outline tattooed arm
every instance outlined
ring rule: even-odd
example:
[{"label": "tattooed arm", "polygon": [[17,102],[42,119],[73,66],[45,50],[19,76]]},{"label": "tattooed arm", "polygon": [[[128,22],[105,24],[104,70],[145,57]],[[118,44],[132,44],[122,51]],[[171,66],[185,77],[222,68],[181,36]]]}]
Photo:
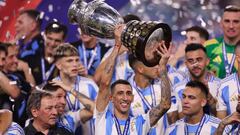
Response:
[{"label": "tattooed arm", "polygon": [[84,105],[85,109],[86,110],[90,111],[92,114],[95,106],[94,100],[93,102],[90,98],[89,98],[83,94],[75,90],[74,90],[73,86],[65,85],[62,81],[56,80],[54,80],[52,81],[53,85],[57,85],[61,87],[66,91],[69,92],[79,100],[79,102],[80,102]]},{"label": "tattooed arm", "polygon": [[109,59],[105,65],[100,77],[100,81],[99,90],[96,101],[96,108],[98,112],[103,112],[107,106],[109,102],[110,90],[110,84],[112,79],[112,75],[114,70],[117,56],[119,52],[119,50],[121,46],[120,38],[121,32],[123,28],[123,25],[117,25],[115,31],[115,45],[113,50],[109,57]]},{"label": "tattooed arm", "polygon": [[159,68],[158,72],[160,73],[159,76],[159,77],[161,81],[161,100],[159,104],[155,107],[150,110],[149,115],[150,119],[150,123],[151,127],[155,125],[162,116],[170,109],[171,103],[171,87],[169,78],[168,78],[166,65],[170,56],[170,52],[168,51],[171,49],[167,50],[167,48],[165,46],[164,42],[162,42],[159,44],[159,48],[156,50],[158,54],[162,57],[159,63]]},{"label": "tattooed arm", "polygon": [[69,91],[71,92],[71,94],[75,96],[84,106],[86,110],[93,112],[94,110],[95,105],[94,101],[93,101],[89,98],[83,94],[77,91],[73,90]]}]

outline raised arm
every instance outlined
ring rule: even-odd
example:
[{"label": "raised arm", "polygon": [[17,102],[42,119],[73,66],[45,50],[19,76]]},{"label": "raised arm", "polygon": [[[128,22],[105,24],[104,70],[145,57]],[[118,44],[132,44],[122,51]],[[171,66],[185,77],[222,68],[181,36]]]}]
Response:
[{"label": "raised arm", "polygon": [[171,103],[171,86],[169,78],[168,78],[166,65],[170,56],[170,51],[169,53],[170,47],[168,50],[165,46],[164,41],[163,41],[159,44],[159,48],[156,50],[159,55],[161,55],[161,59],[159,63],[159,77],[161,81],[161,100],[159,104],[155,107],[151,109],[149,115],[150,119],[150,123],[151,127],[155,125],[162,116],[170,109]]},{"label": "raised arm", "polygon": [[73,86],[65,85],[62,81],[58,80],[54,80],[52,81],[53,85],[57,85],[61,87],[66,91],[69,92],[76,97],[79,101],[80,102],[82,103],[86,110],[90,111],[92,114],[95,106],[94,100],[93,102],[90,98],[89,98],[83,94],[73,89],[75,88]]},{"label": "raised arm", "polygon": [[19,96],[20,92],[20,89],[15,85],[17,84],[13,84],[9,83],[11,82],[0,70],[0,86],[1,90],[5,91],[3,92],[9,95],[10,96],[15,99]]},{"label": "raised arm", "polygon": [[98,95],[96,101],[96,108],[98,112],[103,112],[107,106],[109,102],[110,90],[110,84],[112,79],[112,75],[114,70],[117,56],[118,56],[119,50],[121,46],[120,36],[124,25],[117,25],[115,28],[115,45],[113,50],[109,57],[109,59],[105,65],[103,70],[102,71],[100,78],[99,90]]},{"label": "raised arm", "polygon": [[[104,55],[104,57],[101,62],[99,66],[97,68],[93,78],[95,82],[99,85],[101,80],[102,71],[103,71],[106,65],[107,63],[108,65],[108,61],[111,61],[111,57],[110,55],[108,56],[108,53],[111,53],[109,52],[108,51],[105,55],[107,56],[106,59]],[[126,51],[128,51],[126,47],[122,46],[121,46],[119,51],[118,54],[119,55],[120,55]],[[112,49],[110,49],[111,52],[112,54]]]},{"label": "raised arm", "polygon": [[30,83],[31,86],[34,87],[36,85],[35,80],[32,74],[31,68],[29,67],[28,63],[25,62],[21,60],[18,60],[18,69],[19,71],[23,71],[25,77],[27,82]]}]

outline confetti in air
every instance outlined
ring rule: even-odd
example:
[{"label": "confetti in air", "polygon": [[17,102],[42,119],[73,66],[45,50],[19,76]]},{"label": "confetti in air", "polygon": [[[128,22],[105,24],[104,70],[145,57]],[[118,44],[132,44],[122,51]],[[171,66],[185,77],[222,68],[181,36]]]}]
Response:
[{"label": "confetti in air", "polygon": [[205,27],[209,32],[212,31],[211,36],[215,37],[222,33],[219,24],[221,17],[222,11],[225,4],[232,4],[229,2],[234,0],[227,1],[215,0],[131,0],[120,12],[121,15],[125,15],[131,13],[138,15],[141,19],[145,21],[154,20],[160,20],[165,23],[169,24],[173,30],[174,34],[174,37],[178,36],[182,36],[181,32],[194,25]]},{"label": "confetti in air", "polygon": [[38,18],[43,19],[45,13],[43,11],[41,12],[40,13],[40,17]]},{"label": "confetti in air", "polygon": [[51,4],[48,5],[48,10],[49,12],[53,12],[53,5]]}]

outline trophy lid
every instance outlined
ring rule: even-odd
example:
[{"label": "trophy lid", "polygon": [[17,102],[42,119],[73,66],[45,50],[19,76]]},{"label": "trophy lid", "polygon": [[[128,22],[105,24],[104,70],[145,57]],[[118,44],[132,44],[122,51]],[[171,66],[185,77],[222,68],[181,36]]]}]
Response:
[{"label": "trophy lid", "polygon": [[121,36],[121,40],[122,40],[124,46],[125,46],[141,61],[147,66],[151,67],[156,65],[158,64],[161,57],[155,52],[154,51],[154,46],[162,40],[166,41],[165,42],[166,47],[169,48],[172,37],[172,34],[171,29],[167,24],[153,21],[146,22],[133,20],[128,23],[127,24]]}]

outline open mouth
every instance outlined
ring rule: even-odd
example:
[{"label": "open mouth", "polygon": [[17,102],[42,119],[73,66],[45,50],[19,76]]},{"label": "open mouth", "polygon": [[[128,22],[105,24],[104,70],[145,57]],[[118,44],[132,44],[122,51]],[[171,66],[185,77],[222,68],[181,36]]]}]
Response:
[{"label": "open mouth", "polygon": [[72,72],[77,73],[79,71],[77,69],[73,69]]},{"label": "open mouth", "polygon": [[127,108],[128,107],[128,103],[124,102],[119,104],[121,105],[122,108]]}]

